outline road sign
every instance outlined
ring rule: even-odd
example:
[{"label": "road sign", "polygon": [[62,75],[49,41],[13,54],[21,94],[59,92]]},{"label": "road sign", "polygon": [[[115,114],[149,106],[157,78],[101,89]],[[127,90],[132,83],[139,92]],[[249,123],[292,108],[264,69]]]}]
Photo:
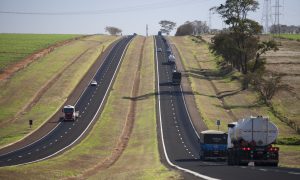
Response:
[{"label": "road sign", "polygon": [[31,128],[33,124],[33,120],[29,120],[29,124],[30,128]]},{"label": "road sign", "polygon": [[220,122],[220,120],[216,120],[216,125],[218,126],[218,130],[219,130]]}]

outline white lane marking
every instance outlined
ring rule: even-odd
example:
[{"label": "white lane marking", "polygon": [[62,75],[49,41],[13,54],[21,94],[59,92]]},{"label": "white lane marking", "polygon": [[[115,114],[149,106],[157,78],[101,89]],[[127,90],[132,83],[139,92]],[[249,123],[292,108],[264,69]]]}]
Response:
[{"label": "white lane marking", "polygon": [[22,158],[21,154],[20,156],[17,157]]},{"label": "white lane marking", "polygon": [[31,155],[31,152],[28,152],[30,153],[26,153],[29,155]]},{"label": "white lane marking", "polygon": [[[98,109],[90,123],[88,125],[78,138],[73,141],[72,143],[58,151],[46,157],[33,161],[21,164],[15,165],[16,166],[24,165],[26,164],[30,164],[32,163],[41,161],[49,158],[52,157],[61,152],[67,148],[68,148],[78,141],[85,133],[89,128],[94,121],[101,108],[102,107],[104,102],[102,101]],[[108,87],[106,91],[103,99],[106,99],[108,91],[109,90],[116,75],[117,71],[118,70],[122,59],[124,58],[125,52],[127,50],[130,43],[133,39],[133,37],[128,43],[125,48],[123,52],[119,62],[115,71]],[[79,100],[81,99],[79,98],[76,103],[76,105]],[[82,93],[80,97],[84,94]],[[99,71],[99,69],[102,65],[98,68]],[[92,81],[91,79],[90,83]],[[106,59],[107,55],[105,58]],[[84,90],[85,91],[87,88]]]},{"label": "white lane marking", "polygon": [[52,145],[53,143],[52,142],[48,145]]},{"label": "white lane marking", "polygon": [[300,172],[288,172],[289,174],[300,175]]},{"label": "white lane marking", "polygon": [[88,107],[85,107],[85,111],[87,108]]},{"label": "white lane marking", "polygon": [[[206,180],[218,180],[215,178],[213,178],[196,172],[185,168],[183,168],[174,164],[170,161],[167,153],[166,150],[164,139],[164,135],[162,126],[161,107],[160,101],[161,97],[160,98],[160,93],[158,95],[158,104],[159,114],[160,130],[162,143],[164,154],[169,165],[170,165],[180,170],[187,172],[196,176],[202,178]],[[159,82],[159,76],[158,65],[159,65],[157,53],[155,50],[156,64],[157,82],[158,92],[160,92]],[[156,40],[154,36],[154,41],[155,49],[157,48],[156,45]],[[197,133],[198,137],[199,137],[198,133],[195,131]],[[184,143],[183,141],[182,143]],[[195,159],[197,159],[196,157]]]},{"label": "white lane marking", "polygon": [[6,160],[9,161],[11,161],[11,159]]},{"label": "white lane marking", "polygon": [[259,170],[263,171],[267,171],[267,169],[261,169],[263,168],[259,169]]},{"label": "white lane marking", "polygon": [[[60,121],[54,128],[45,135],[39,139],[21,148],[17,149],[16,149],[5,154],[2,155],[4,155],[20,150],[25,148],[33,144],[42,140],[43,139],[55,130],[61,123]],[[79,101],[83,95],[87,88],[87,86],[82,93],[75,103],[75,107],[76,105]],[[116,45],[117,43],[109,50],[109,52],[105,57],[104,59],[106,59],[112,50]],[[98,69],[97,71],[98,73],[98,71],[102,66],[103,62]],[[96,72],[93,77],[93,80],[96,75]],[[91,83],[92,79],[91,79],[89,84]],[[80,115],[79,117],[81,117]]]}]

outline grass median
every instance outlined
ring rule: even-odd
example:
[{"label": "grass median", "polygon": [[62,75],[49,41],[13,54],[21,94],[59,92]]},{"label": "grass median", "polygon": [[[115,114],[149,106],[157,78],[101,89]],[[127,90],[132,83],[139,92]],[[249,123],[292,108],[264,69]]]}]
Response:
[{"label": "grass median", "polygon": [[[61,155],[46,161],[41,162],[18,167],[10,167],[0,168],[0,179],[56,179],[72,177],[81,177],[82,173],[91,170],[96,170],[87,176],[83,176],[83,178],[96,179],[125,179],[167,179],[179,176],[172,171],[170,171],[160,163],[158,149],[156,132],[155,97],[151,96],[137,102],[137,111],[134,127],[127,147],[118,161],[113,164],[110,168],[97,172],[97,166],[112,154],[123,130],[128,113],[131,100],[125,97],[130,97],[134,80],[135,72],[137,71],[141,45],[143,38],[139,36],[134,39],[129,47],[114,84],[104,109],[99,119],[91,131],[83,141],[73,148]],[[141,82],[139,91],[139,95],[147,94],[154,92],[154,72],[153,39],[149,37],[145,42],[143,60],[141,68]]]}]

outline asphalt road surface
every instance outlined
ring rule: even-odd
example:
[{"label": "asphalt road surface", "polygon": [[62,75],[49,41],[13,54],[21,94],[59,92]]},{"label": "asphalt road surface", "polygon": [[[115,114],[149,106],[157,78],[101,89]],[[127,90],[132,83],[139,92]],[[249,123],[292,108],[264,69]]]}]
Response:
[{"label": "asphalt road surface", "polygon": [[89,128],[97,118],[108,94],[117,72],[126,48],[129,43],[134,36],[129,36],[122,39],[114,46],[101,65],[93,78],[98,82],[98,86],[90,86],[88,85],[78,100],[75,105],[77,111],[79,111],[79,117],[74,121],[62,121],[48,134],[41,139],[33,143],[5,154],[0,155],[0,166],[8,166],[24,164],[40,161],[54,156],[62,152],[76,143],[87,132]]},{"label": "asphalt road surface", "polygon": [[[160,135],[162,143],[162,149],[161,151],[167,164],[172,167],[183,171],[183,176],[188,179],[212,179],[245,180],[261,179],[268,180],[300,180],[300,169],[284,168],[279,167],[253,166],[227,166],[227,162],[208,162],[199,160],[199,149],[198,136],[191,122],[184,99],[183,93],[192,93],[190,92],[182,92],[181,86],[171,85],[171,74],[176,65],[168,65],[166,51],[169,45],[164,42],[160,36],[156,36],[155,39],[156,67],[158,96],[157,97],[157,109],[160,125]],[[156,48],[161,48],[163,52],[157,52]]]}]

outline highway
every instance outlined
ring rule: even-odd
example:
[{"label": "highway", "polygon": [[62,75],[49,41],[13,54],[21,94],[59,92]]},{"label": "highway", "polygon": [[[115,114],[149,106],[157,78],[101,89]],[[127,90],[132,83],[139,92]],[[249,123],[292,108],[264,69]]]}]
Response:
[{"label": "highway", "polygon": [[107,97],[116,75],[127,47],[134,36],[130,36],[123,38],[114,45],[110,52],[106,57],[104,61],[98,69],[93,78],[98,82],[98,86],[87,86],[76,103],[75,106],[79,113],[79,117],[74,121],[61,121],[52,131],[42,138],[26,146],[16,149],[5,154],[0,155],[0,167],[25,164],[40,161],[54,156],[61,153],[75,144],[85,135],[97,119],[105,103]]},{"label": "highway", "polygon": [[[159,126],[159,137],[161,137],[161,146],[160,150],[161,156],[164,161],[169,167],[181,170],[186,179],[211,179],[246,180],[260,179],[285,180],[300,179],[300,170],[298,169],[278,167],[254,166],[227,166],[227,162],[199,161],[199,150],[198,135],[192,123],[184,100],[183,93],[190,93],[188,92],[182,92],[181,86],[176,86],[171,84],[171,74],[175,66],[166,64],[167,58],[166,50],[168,46],[162,39],[160,36],[155,36],[156,71],[157,82],[156,87],[158,92],[157,101],[157,109]],[[163,52],[157,52],[156,48],[161,48]]]}]

